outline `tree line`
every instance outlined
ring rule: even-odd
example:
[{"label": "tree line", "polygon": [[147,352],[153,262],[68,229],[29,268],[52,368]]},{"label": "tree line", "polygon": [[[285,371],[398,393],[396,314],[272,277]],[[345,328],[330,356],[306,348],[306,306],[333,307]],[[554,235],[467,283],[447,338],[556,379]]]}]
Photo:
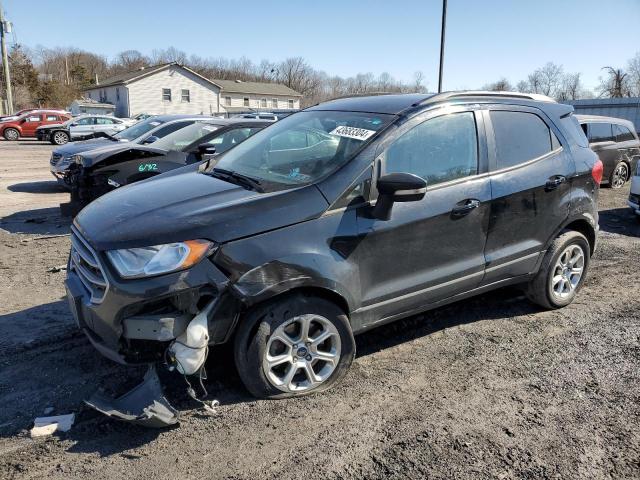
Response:
[{"label": "tree line", "polygon": [[[292,57],[279,61],[263,60],[257,64],[248,59],[206,58],[188,54],[173,47],[154,50],[148,56],[136,50],[126,50],[109,59],[104,56],[76,48],[40,48],[30,49],[14,44],[9,54],[15,109],[37,106],[45,107],[67,107],[73,100],[82,97],[82,90],[114,75],[163,63],[177,62],[190,68],[207,78],[216,79],[281,83],[303,94],[303,107],[337,97],[387,92],[400,93],[427,92],[423,73],[418,71],[409,82],[400,81],[387,72],[378,75],[363,73],[350,77],[331,75],[314,68],[303,57]],[[563,66],[550,62],[535,70],[523,80],[513,86],[505,77],[481,87],[488,90],[509,90],[548,95],[560,101],[597,96],[621,97],[626,96],[640,96],[640,51],[623,67],[604,67],[601,83],[595,91],[589,91],[583,86],[580,73],[565,72]],[[0,97],[5,98],[3,78]]]}]

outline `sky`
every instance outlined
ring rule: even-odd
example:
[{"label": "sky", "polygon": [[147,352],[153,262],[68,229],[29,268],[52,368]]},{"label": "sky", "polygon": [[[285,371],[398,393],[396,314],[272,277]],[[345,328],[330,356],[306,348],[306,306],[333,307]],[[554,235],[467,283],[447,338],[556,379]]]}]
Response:
[{"label": "sky", "polygon": [[[14,24],[14,40],[28,47],[76,47],[113,58],[120,50],[135,49],[147,54],[169,46],[204,57],[248,58],[257,63],[264,59],[276,61],[292,56],[302,56],[315,68],[333,75],[348,76],[368,72],[379,74],[386,71],[399,80],[410,82],[415,71],[422,71],[429,91],[437,90],[442,0],[357,0],[287,1],[246,0],[239,2],[208,0],[110,0],[106,2],[35,0],[1,0],[8,19]],[[445,90],[476,88],[504,76],[514,84],[548,61],[562,65],[567,72],[580,72],[586,88],[596,87],[604,66],[623,67],[640,49],[640,0],[448,0],[443,86]]]}]

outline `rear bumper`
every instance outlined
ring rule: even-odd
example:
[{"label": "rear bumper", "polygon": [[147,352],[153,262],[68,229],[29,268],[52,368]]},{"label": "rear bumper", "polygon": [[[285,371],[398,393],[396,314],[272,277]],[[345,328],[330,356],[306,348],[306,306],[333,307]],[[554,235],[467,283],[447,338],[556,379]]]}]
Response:
[{"label": "rear bumper", "polygon": [[[189,270],[156,277],[124,281],[120,279],[103,263],[103,271],[109,285],[101,303],[92,302],[90,293],[77,273],[70,267],[65,283],[70,309],[79,327],[87,336],[96,349],[104,356],[118,363],[127,364],[152,363],[161,360],[170,342],[182,332],[188,323],[208,301],[215,300],[215,304],[208,318],[210,343],[222,343],[228,339],[243,306],[233,288],[229,286],[227,278],[206,258]],[[175,316],[175,329],[166,329],[162,321]],[[157,328],[149,327],[155,319],[159,323]],[[154,314],[162,310],[163,314]]]}]

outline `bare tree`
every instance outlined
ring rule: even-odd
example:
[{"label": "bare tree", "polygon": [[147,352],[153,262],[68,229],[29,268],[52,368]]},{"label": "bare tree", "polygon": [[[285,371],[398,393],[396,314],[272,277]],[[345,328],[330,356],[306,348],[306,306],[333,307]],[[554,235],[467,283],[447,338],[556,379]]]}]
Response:
[{"label": "bare tree", "polygon": [[507,79],[503,77],[497,81],[487,84],[482,87],[483,90],[494,91],[513,91],[513,87]]},{"label": "bare tree", "polygon": [[117,54],[111,68],[111,73],[114,74],[116,73],[130,71],[150,66],[150,59],[137,50],[126,50]]},{"label": "bare tree", "polygon": [[640,96],[640,51],[635,54],[635,56],[631,59],[630,59],[627,65],[628,81],[628,87],[632,96]]},{"label": "bare tree", "polygon": [[609,66],[601,68],[607,72],[607,76],[605,79],[601,79],[600,94],[602,96],[607,96],[613,98],[619,98],[632,95],[631,94],[628,84],[628,74],[621,69],[616,69]]},{"label": "bare tree", "polygon": [[572,100],[576,100],[581,98],[583,89],[580,77],[580,73],[570,73],[563,76],[562,84],[556,95],[556,99],[560,101]]}]

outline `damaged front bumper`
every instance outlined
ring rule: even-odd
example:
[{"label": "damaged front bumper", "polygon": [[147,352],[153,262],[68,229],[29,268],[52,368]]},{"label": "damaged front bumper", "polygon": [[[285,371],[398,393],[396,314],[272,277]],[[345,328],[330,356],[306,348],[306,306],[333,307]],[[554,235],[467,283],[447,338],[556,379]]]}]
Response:
[{"label": "damaged front bumper", "polygon": [[93,251],[88,243],[82,240],[74,229],[72,236],[72,248],[65,285],[70,308],[77,323],[98,351],[112,360],[124,364],[154,363],[162,360],[170,343],[184,332],[190,322],[206,307],[209,338],[209,344],[224,343],[228,338],[243,308],[243,302],[224,274],[207,258],[187,270],[161,276],[130,280],[123,280],[118,277],[100,252]]}]

